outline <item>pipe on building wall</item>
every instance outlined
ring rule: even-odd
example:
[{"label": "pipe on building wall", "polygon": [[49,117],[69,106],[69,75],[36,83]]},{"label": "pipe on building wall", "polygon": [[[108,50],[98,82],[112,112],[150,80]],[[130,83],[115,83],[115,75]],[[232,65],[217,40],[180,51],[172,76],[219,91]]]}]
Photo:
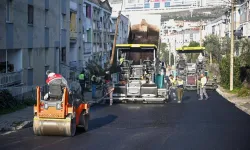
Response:
[{"label": "pipe on building wall", "polygon": [[6,50],[6,73],[8,73],[8,63],[7,62],[8,58],[7,49]]}]

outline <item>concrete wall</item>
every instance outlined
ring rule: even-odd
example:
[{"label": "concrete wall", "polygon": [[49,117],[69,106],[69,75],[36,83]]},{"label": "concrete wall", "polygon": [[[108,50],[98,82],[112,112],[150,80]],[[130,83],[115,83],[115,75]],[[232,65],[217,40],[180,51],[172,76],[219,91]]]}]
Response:
[{"label": "concrete wall", "polygon": [[[5,23],[5,15],[1,15],[0,20],[0,31],[5,31],[0,33],[0,50],[5,49],[19,49],[22,51],[23,77],[23,81],[25,85],[32,76],[33,78],[33,84],[45,84],[45,69],[46,63],[52,71],[56,66],[56,59],[58,60],[59,55],[55,53],[57,48],[59,47],[60,21],[60,6],[65,6],[66,14],[63,20],[64,20],[63,28],[68,30],[69,26],[68,24],[69,16],[69,0],[61,0],[66,3],[62,5],[59,0],[48,0],[49,7],[47,12],[46,27],[45,26],[45,4],[46,0],[13,0],[13,17],[10,23]],[[33,25],[28,25],[28,4],[33,5],[34,11]],[[62,41],[61,45],[66,47],[67,53],[69,48],[69,40],[68,38],[69,34],[67,30],[63,30],[65,31],[64,36],[66,37],[62,37]],[[6,1],[0,1],[0,14],[6,14],[6,8],[5,10]],[[45,38],[45,30],[48,30],[49,35]],[[49,39],[47,44],[45,48],[45,42],[48,37]],[[28,70],[33,75],[28,76]],[[29,58],[31,59],[30,64],[29,63]]]}]

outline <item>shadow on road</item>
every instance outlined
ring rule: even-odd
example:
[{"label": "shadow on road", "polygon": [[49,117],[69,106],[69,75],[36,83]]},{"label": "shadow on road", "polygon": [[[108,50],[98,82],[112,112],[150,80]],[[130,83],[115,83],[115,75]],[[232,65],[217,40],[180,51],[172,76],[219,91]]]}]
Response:
[{"label": "shadow on road", "polygon": [[102,127],[113,122],[116,118],[117,120],[117,116],[113,115],[106,115],[108,116],[96,118],[89,121],[89,131],[97,129]]}]

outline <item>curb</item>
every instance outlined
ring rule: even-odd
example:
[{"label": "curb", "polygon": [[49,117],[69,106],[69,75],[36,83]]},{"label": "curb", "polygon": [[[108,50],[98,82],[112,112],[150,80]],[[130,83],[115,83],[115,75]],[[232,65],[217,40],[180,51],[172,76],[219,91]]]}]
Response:
[{"label": "curb", "polygon": [[250,110],[246,107],[245,106],[236,104],[235,106],[243,111],[249,115],[250,115]]},{"label": "curb", "polygon": [[219,94],[230,102],[234,104],[236,107],[249,115],[250,115],[250,110],[246,107],[243,105],[249,102],[235,102],[232,100],[230,100],[230,97],[225,96],[225,95],[218,87],[216,90],[218,94]]}]

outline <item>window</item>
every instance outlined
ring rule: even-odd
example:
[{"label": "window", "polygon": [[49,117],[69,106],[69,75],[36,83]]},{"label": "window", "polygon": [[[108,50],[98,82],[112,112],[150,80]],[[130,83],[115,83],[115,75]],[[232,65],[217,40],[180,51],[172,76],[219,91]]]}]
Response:
[{"label": "window", "polygon": [[12,0],[7,0],[6,7],[6,22],[12,22],[13,10],[13,5]]},{"label": "window", "polygon": [[34,22],[33,23],[34,15],[34,7],[32,5],[28,5],[28,24],[33,24]]},{"label": "window", "polygon": [[48,10],[45,10],[45,27],[49,26],[48,25]]},{"label": "window", "polygon": [[61,55],[61,62],[66,63],[66,48],[62,48]]},{"label": "window", "polygon": [[91,18],[91,6],[90,5],[86,5],[86,16],[87,18]]}]

